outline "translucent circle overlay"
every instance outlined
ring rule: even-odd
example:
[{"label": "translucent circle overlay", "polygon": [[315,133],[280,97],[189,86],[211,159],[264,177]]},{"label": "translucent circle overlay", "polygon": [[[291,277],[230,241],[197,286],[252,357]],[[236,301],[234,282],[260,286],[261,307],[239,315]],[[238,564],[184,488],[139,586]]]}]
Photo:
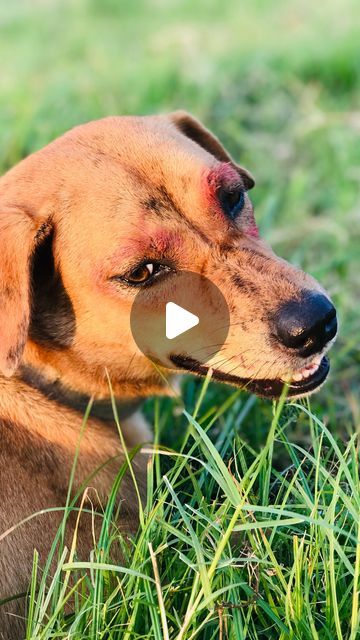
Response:
[{"label": "translucent circle overlay", "polygon": [[[197,273],[186,271],[172,272],[158,278],[149,286],[142,287],[137,294],[132,305],[130,322],[133,337],[140,351],[148,358],[159,365],[176,369],[180,368],[174,363],[179,357],[205,365],[213,365],[215,356],[221,352],[228,334],[230,320],[228,305],[220,289],[209,279]],[[172,339],[166,338],[166,304],[171,302],[199,318],[199,323],[183,333]]]}]

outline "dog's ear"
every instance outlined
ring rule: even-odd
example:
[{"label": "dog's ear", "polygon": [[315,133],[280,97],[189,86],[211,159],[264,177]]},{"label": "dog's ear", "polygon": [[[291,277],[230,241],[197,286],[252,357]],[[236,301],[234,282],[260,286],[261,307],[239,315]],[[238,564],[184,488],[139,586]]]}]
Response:
[{"label": "dog's ear", "polygon": [[236,164],[217,138],[195,118],[186,112],[179,110],[169,115],[170,119],[181,133],[198,144],[220,161],[225,162],[229,162],[234,166],[241,176],[243,180],[245,188],[248,190],[254,186],[255,182],[251,174],[244,168]]},{"label": "dog's ear", "polygon": [[31,261],[32,256],[38,243],[51,227],[45,215],[37,214],[22,205],[15,205],[11,200],[11,194],[7,188],[3,190],[0,185],[0,332],[0,373],[9,378],[14,372],[20,361],[27,340],[30,318],[30,293]]}]

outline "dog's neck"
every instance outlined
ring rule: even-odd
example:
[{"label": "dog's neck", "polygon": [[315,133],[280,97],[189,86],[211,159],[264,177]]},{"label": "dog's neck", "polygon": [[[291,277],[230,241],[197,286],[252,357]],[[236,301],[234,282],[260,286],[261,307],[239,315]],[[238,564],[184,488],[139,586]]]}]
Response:
[{"label": "dog's neck", "polygon": [[86,354],[87,358],[77,352],[74,348],[62,349],[55,349],[47,348],[29,339],[26,344],[22,360],[22,364],[39,373],[46,381],[51,383],[60,381],[63,387],[85,396],[93,396],[98,399],[106,399],[110,397],[109,381],[110,377],[113,392],[116,397],[127,400],[132,399],[146,398],[152,395],[171,395],[171,389],[164,375],[160,375],[153,365],[142,362],[141,365],[135,366],[133,362],[120,362],[107,366],[90,355]]},{"label": "dog's neck", "polygon": [[[80,393],[68,388],[58,379],[52,380],[47,378],[35,367],[28,365],[22,365],[19,371],[19,378],[24,382],[33,388],[37,389],[41,394],[60,405],[70,408],[84,415],[88,407],[91,400],[91,396],[84,393]],[[95,399],[92,404],[91,409],[91,415],[103,421],[110,422],[114,422],[114,413],[110,398],[105,399]],[[124,420],[132,415],[141,405],[144,399],[122,399],[116,398],[116,407],[119,420]]]}]

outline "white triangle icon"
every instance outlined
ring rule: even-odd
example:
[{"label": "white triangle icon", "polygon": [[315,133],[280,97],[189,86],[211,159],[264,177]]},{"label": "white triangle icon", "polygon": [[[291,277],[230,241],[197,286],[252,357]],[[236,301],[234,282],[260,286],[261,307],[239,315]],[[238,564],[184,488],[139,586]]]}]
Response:
[{"label": "white triangle icon", "polygon": [[199,324],[199,317],[193,314],[182,307],[172,302],[168,302],[166,305],[166,338],[171,340]]}]

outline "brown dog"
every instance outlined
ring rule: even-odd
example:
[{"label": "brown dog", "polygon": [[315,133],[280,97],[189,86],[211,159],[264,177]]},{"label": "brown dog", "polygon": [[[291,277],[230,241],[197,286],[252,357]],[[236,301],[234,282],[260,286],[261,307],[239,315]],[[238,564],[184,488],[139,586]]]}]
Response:
[{"label": "brown dog", "polygon": [[[317,281],[280,259],[260,240],[247,191],[255,184],[247,171],[235,164],[215,137],[187,113],[178,112],[167,117],[112,117],[77,127],[16,166],[0,180],[0,410],[1,533],[40,509],[64,506],[86,398],[106,399],[109,395],[107,371],[117,398],[130,399],[166,392],[162,373],[139,351],[131,335],[129,316],[134,297],[140,286],[157,286],[163,277],[173,278],[180,269],[204,274],[222,289],[229,307],[230,327],[220,363],[209,361],[216,379],[245,387],[263,396],[278,397],[286,379],[292,396],[306,394],[320,386],[328,373],[328,361],[323,355],[336,335],[336,313]],[[54,513],[40,516],[4,535],[0,545],[0,599],[27,590],[34,546],[45,558],[62,515]],[[116,434],[101,417],[89,420],[81,446],[74,490],[105,460],[119,456],[90,481],[103,500],[124,457]],[[164,373],[170,366],[204,375],[208,369],[190,354],[169,353],[161,358]],[[122,527],[133,530],[137,515],[131,482],[126,477],[122,486]],[[122,426],[129,445],[150,439],[147,428],[139,413],[123,419]],[[89,522],[81,520],[80,552],[85,555],[92,542]],[[6,623],[7,604],[2,609],[1,630],[4,638],[17,638],[13,619]],[[140,485],[144,486],[144,459],[139,455],[134,462]]]}]

